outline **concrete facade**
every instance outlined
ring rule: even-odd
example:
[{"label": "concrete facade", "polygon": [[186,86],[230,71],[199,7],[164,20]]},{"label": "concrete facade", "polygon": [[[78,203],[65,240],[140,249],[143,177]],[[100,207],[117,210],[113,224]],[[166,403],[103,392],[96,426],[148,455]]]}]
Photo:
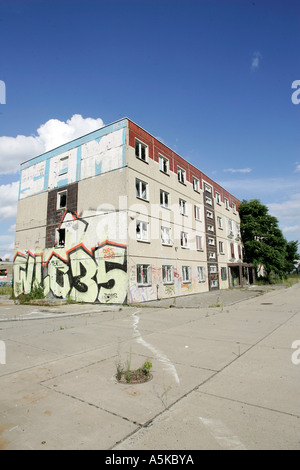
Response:
[{"label": "concrete facade", "polygon": [[243,264],[238,212],[239,200],[129,119],[125,118],[22,164],[16,231],[13,277],[15,294],[30,292],[35,284],[42,285],[45,294],[87,302],[116,303],[135,303],[231,287],[251,282],[250,267]]}]

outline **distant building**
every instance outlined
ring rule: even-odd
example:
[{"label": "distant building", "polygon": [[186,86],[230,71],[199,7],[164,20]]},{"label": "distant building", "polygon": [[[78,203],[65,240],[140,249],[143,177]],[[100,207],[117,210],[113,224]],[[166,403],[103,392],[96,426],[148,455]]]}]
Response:
[{"label": "distant building", "polygon": [[240,233],[239,200],[138,125],[125,118],[21,164],[21,180],[17,216],[14,263],[14,293],[30,292],[35,282],[43,286],[45,295],[70,298],[79,301],[113,303],[134,303],[231,287],[253,282],[254,269],[243,262],[243,247]]}]

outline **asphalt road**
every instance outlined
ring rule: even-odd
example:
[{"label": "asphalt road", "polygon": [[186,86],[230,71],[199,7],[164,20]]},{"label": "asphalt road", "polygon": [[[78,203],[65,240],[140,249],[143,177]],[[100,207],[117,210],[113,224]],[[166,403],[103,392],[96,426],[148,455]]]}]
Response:
[{"label": "asphalt road", "polygon": [[[300,283],[288,289],[280,288],[263,293],[256,289],[219,292],[211,295],[195,296],[170,302],[159,302],[137,307],[93,305],[18,306],[6,298],[0,299],[0,450],[40,450],[97,449],[118,451],[151,450],[169,450],[300,449]],[[131,368],[139,367],[147,360],[152,362],[152,380],[143,384],[119,384],[115,377],[118,363],[129,363]]]}]

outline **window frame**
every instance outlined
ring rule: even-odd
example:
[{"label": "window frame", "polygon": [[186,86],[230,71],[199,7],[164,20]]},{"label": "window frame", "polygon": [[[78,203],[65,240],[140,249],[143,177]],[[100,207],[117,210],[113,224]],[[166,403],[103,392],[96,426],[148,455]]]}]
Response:
[{"label": "window frame", "polygon": [[[140,160],[146,163],[148,162],[148,159],[149,149],[148,145],[143,142],[139,139],[135,138],[135,156]],[[145,158],[142,157],[142,149],[145,149]],[[138,144],[138,148],[139,150],[137,155],[137,143]]]},{"label": "window frame", "polygon": [[[174,284],[174,266],[172,265],[162,265],[162,283],[165,285],[169,285]],[[168,278],[170,274],[170,279],[168,279]]]},{"label": "window frame", "polygon": [[[140,242],[149,242],[149,222],[142,221],[140,220],[136,220],[136,240]],[[139,223],[140,225],[140,238],[138,238],[138,234],[137,229]],[[144,238],[144,233],[145,233],[144,229],[144,225],[146,228],[146,238]]]},{"label": "window frame", "polygon": [[[152,265],[150,264],[137,264],[136,267],[136,277],[137,285],[140,287],[147,287],[152,286]],[[146,269],[146,279],[147,280],[143,281],[144,275],[144,269]],[[141,267],[143,271],[143,272],[139,274],[138,272]],[[139,277],[140,275],[141,280],[139,283]]]},{"label": "window frame", "polygon": [[[163,173],[167,175],[169,175],[170,167],[169,163],[169,159],[163,155],[159,153],[159,170]],[[165,162],[166,164],[167,168],[166,172],[163,168]],[[162,164],[160,163],[163,162]]]},{"label": "window frame", "polygon": [[185,283],[191,283],[192,278],[191,273],[191,266],[185,265],[183,265],[182,268],[182,282]]},{"label": "window frame", "polygon": [[186,183],[186,170],[185,170],[179,166],[177,166],[177,172],[178,182],[180,182],[180,183],[185,185]]},{"label": "window frame", "polygon": [[[59,191],[57,194],[57,210],[65,210],[67,207],[68,191],[66,188],[65,190]],[[62,196],[65,196],[65,204],[63,205],[61,205],[61,202]]]},{"label": "window frame", "polygon": [[[149,201],[148,187],[148,183],[144,181],[137,178],[136,178],[136,196],[137,198],[145,201]],[[137,183],[139,183],[139,192],[141,192],[141,194],[143,194],[143,190],[141,191],[143,183],[145,186],[145,197],[141,197],[143,196],[138,194],[137,194],[138,192],[137,187]]]}]

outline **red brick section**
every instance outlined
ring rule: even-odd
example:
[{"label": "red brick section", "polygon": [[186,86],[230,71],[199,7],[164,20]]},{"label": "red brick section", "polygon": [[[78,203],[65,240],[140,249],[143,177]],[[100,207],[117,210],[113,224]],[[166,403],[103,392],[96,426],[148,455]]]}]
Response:
[{"label": "red brick section", "polygon": [[228,198],[230,207],[232,207],[232,203],[236,204],[237,209],[239,208],[240,202],[239,200],[191,164],[189,163],[146,131],[128,119],[129,127],[129,145],[135,148],[135,139],[141,140],[143,142],[148,145],[149,151],[149,157],[157,162],[159,158],[158,155],[161,154],[169,159],[169,167],[171,171],[177,174],[177,166],[179,166],[186,171],[186,178],[188,182],[193,183],[193,177],[197,178],[200,182],[200,188],[203,189],[203,180],[213,187],[214,195],[215,196],[217,191],[220,195],[221,199],[224,203],[224,198]]}]

